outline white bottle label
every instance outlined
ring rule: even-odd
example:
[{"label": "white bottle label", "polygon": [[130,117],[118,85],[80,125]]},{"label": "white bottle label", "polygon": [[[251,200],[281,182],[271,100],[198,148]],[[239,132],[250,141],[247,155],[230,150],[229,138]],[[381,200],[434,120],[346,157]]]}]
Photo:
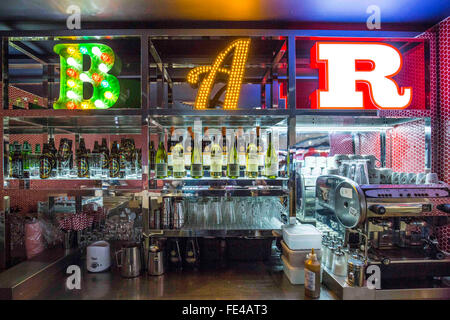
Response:
[{"label": "white bottle label", "polygon": [[306,288],[311,291],[315,291],[315,273],[305,268],[304,270],[305,282],[304,284],[305,288]]},{"label": "white bottle label", "polygon": [[211,158],[211,172],[222,172],[222,156],[216,156]]},{"label": "white bottle label", "polygon": [[168,165],[171,166],[172,166],[173,162],[173,158],[172,154],[169,154],[167,157],[168,161]]},{"label": "white bottle label", "polygon": [[211,157],[210,153],[203,153],[203,165],[208,166],[211,164]]},{"label": "white bottle label", "polygon": [[266,167],[266,175],[269,176],[278,176],[278,162],[274,162],[269,166],[271,167]]},{"label": "white bottle label", "polygon": [[187,154],[185,153],[184,157],[184,161],[186,166],[190,166],[191,164],[191,154]]}]

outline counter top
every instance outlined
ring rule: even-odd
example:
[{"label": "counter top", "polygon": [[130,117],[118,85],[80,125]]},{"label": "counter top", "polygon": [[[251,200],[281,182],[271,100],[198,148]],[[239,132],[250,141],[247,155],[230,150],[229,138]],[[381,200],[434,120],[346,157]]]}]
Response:
[{"label": "counter top", "polygon": [[[103,273],[89,273],[82,267],[81,290],[66,290],[64,278],[35,297],[35,299],[134,299],[205,300],[215,299],[220,300],[249,299],[262,300],[281,299],[300,300],[305,299],[303,285],[292,285],[283,273],[281,262],[277,259],[263,262],[228,262],[228,266],[213,266],[203,267],[197,270],[169,271],[161,276],[153,276],[143,275],[137,278],[125,279],[120,276],[119,271],[115,268]],[[322,285],[320,300],[338,299],[335,295]],[[85,261],[81,260],[80,267]]]}]

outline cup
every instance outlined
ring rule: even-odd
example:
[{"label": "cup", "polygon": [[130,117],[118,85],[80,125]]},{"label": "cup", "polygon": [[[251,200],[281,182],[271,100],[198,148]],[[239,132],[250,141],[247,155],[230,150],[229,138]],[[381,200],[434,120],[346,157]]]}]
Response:
[{"label": "cup", "polygon": [[400,173],[396,172],[393,172],[391,178],[391,183],[394,184],[399,184],[399,181]]},{"label": "cup", "polygon": [[407,178],[407,183],[410,184],[416,184],[416,181],[417,177],[415,173],[408,173]]},{"label": "cup", "polygon": [[370,169],[368,170],[369,178],[369,183],[372,184],[380,184],[380,171],[376,169]]},{"label": "cup", "polygon": [[380,172],[380,183],[383,184],[391,184],[392,182],[392,169],[388,168],[381,168],[377,170]]},{"label": "cup", "polygon": [[438,182],[438,177],[436,173],[427,173],[425,180],[425,184],[437,184]]},{"label": "cup", "polygon": [[416,179],[416,184],[425,184],[426,177],[426,173],[418,173]]},{"label": "cup", "polygon": [[399,173],[399,184],[407,184],[407,176],[408,174],[403,172],[401,173]]}]

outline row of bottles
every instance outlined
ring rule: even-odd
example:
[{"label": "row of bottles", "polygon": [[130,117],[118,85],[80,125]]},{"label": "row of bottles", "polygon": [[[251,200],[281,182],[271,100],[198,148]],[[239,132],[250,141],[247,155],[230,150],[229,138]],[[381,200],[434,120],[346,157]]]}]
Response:
[{"label": "row of bottles", "polygon": [[204,130],[204,136],[200,137],[201,133],[192,131],[192,127],[188,127],[188,134],[186,138],[182,135],[174,136],[174,126],[169,130],[167,151],[164,144],[165,135],[161,135],[157,151],[151,141],[149,153],[150,161],[150,169],[155,171],[155,178],[162,179],[167,177],[180,178],[189,177],[198,179],[204,177],[219,178],[226,177],[234,179],[241,177],[256,178],[263,176],[272,179],[278,178],[278,154],[273,142],[272,132],[267,132],[266,146],[265,153],[259,126],[248,135],[248,139],[243,139],[243,131],[240,127],[236,133],[231,135],[230,144],[227,140],[227,131],[225,127],[221,127],[221,134],[214,134],[210,136],[207,126]]},{"label": "row of bottles", "polygon": [[56,149],[54,138],[49,138],[49,142],[43,144],[42,153],[40,144],[36,144],[34,154],[32,151],[32,146],[26,141],[21,145],[17,142],[10,144],[8,161],[6,162],[5,171],[10,178],[27,179],[27,178],[36,179],[51,179],[91,178],[95,179],[116,178],[127,179],[138,178],[142,174],[141,157],[141,150],[136,148],[133,139],[122,139],[120,144],[116,141],[113,142],[111,148],[108,148],[106,138],[103,138],[101,144],[95,140],[93,151],[87,149],[84,138],[80,139],[79,144],[74,156],[72,149],[73,141],[66,138],[60,139],[59,149]]}]

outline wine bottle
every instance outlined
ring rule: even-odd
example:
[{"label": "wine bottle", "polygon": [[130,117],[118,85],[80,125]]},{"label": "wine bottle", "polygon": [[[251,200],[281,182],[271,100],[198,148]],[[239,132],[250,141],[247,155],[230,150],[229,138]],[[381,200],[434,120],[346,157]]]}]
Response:
[{"label": "wine bottle", "polygon": [[21,149],[22,149],[20,143],[16,142],[13,143],[13,147],[12,164],[12,177],[20,179],[23,178],[23,159]]},{"label": "wine bottle", "polygon": [[125,178],[126,167],[127,165],[127,160],[126,156],[127,152],[127,143],[126,139],[122,138],[120,143],[119,150],[119,168],[120,166],[119,173],[119,177],[123,179],[124,178]]},{"label": "wine bottle", "polygon": [[222,167],[223,175],[226,176],[227,174],[227,169],[228,155],[228,151],[226,133],[226,127],[222,127]]},{"label": "wine bottle", "polygon": [[173,172],[173,153],[172,155],[174,145],[176,141],[173,141],[173,139],[174,127],[171,127],[168,135],[167,146],[167,162],[168,170],[167,174],[168,176],[172,176]]},{"label": "wine bottle", "polygon": [[202,160],[204,175],[208,176],[210,172],[211,158],[211,143],[210,138],[208,132],[208,127],[204,127],[204,135],[202,141]]},{"label": "wine bottle", "polygon": [[211,160],[210,173],[211,177],[216,178],[220,178],[222,175],[222,151],[220,146],[216,141],[216,137],[214,136],[212,137],[211,152]]},{"label": "wine bottle", "polygon": [[31,145],[27,142],[29,141],[24,141],[22,151],[23,171],[23,177],[26,178],[30,178],[31,162],[31,154],[32,150]]},{"label": "wine bottle", "polygon": [[164,145],[163,138],[164,140],[164,135],[162,135],[159,144],[156,154],[155,161],[155,174],[158,179],[162,179],[166,178],[168,173],[167,172],[168,167],[167,158],[167,154]]},{"label": "wine bottle", "polygon": [[191,155],[193,147],[193,141],[194,143],[193,136],[192,127],[188,127],[187,132],[188,130],[188,134],[185,140],[184,153],[184,157],[185,169],[186,171],[190,170],[191,164]]},{"label": "wine bottle", "polygon": [[245,176],[246,158],[246,141],[243,128],[239,126],[238,133],[238,157],[240,177],[244,177]]},{"label": "wine bottle", "polygon": [[112,145],[110,154],[109,159],[109,174],[110,178],[115,178],[119,177],[120,173],[120,161],[119,150],[117,141],[114,141]]},{"label": "wine bottle", "polygon": [[78,171],[77,171],[79,179],[80,178],[89,178],[89,167],[88,156],[88,152],[85,148],[84,142],[82,145],[80,140],[80,145],[79,149],[77,153],[78,154],[77,161],[77,167]]},{"label": "wine bottle", "polygon": [[109,164],[109,151],[107,145],[106,138],[102,138],[102,142],[100,148],[101,165],[102,171],[102,177],[104,177],[106,178],[108,174]]},{"label": "wine bottle", "polygon": [[32,153],[32,159],[31,168],[32,166],[31,175],[34,179],[35,178],[39,176],[40,164],[41,149],[40,144],[36,144],[35,147],[35,151],[33,155]]},{"label": "wine bottle", "polygon": [[265,156],[262,142],[261,137],[261,131],[259,126],[257,126],[256,129],[256,143],[258,155],[258,176],[264,175],[263,174],[264,168],[264,164]]},{"label": "wine bottle", "polygon": [[[56,177],[57,175],[57,150],[55,146],[55,143],[54,138],[49,138],[49,147],[51,166],[52,166],[51,173],[51,177]],[[83,142],[84,145],[84,140],[82,137],[81,139]]]},{"label": "wine bottle", "polygon": [[240,173],[239,163],[238,158],[238,153],[237,149],[238,147],[237,136],[234,137],[234,142],[231,148],[230,148],[227,166],[227,176],[230,178],[235,179],[239,177]]},{"label": "wine bottle", "polygon": [[181,178],[185,177],[186,173],[185,175],[184,155],[183,140],[183,136],[180,136],[178,142],[174,147],[172,151],[173,161],[173,177],[176,178]]},{"label": "wine bottle", "polygon": [[273,145],[272,140],[272,134],[270,131],[268,134],[268,142],[266,154],[265,159],[265,176],[268,178],[273,179],[277,178],[278,174],[278,158],[277,153]]},{"label": "wine bottle", "polygon": [[194,178],[201,178],[203,175],[203,169],[202,158],[201,147],[200,149],[199,144],[195,139],[195,135],[193,135],[194,142],[191,157],[191,177]]},{"label": "wine bottle", "polygon": [[42,154],[40,157],[40,162],[39,166],[40,178],[43,179],[47,179],[50,177],[51,171],[51,167],[50,152],[48,143],[44,143],[43,145],[43,149]]},{"label": "wine bottle", "polygon": [[249,178],[257,178],[258,176],[258,157],[257,146],[255,145],[255,141],[254,134],[251,134],[249,143],[247,147],[246,154],[246,176]]},{"label": "wine bottle", "polygon": [[154,147],[154,142],[152,141],[150,142],[149,151],[149,156],[150,170],[153,171],[155,170],[155,163],[156,151]]}]

